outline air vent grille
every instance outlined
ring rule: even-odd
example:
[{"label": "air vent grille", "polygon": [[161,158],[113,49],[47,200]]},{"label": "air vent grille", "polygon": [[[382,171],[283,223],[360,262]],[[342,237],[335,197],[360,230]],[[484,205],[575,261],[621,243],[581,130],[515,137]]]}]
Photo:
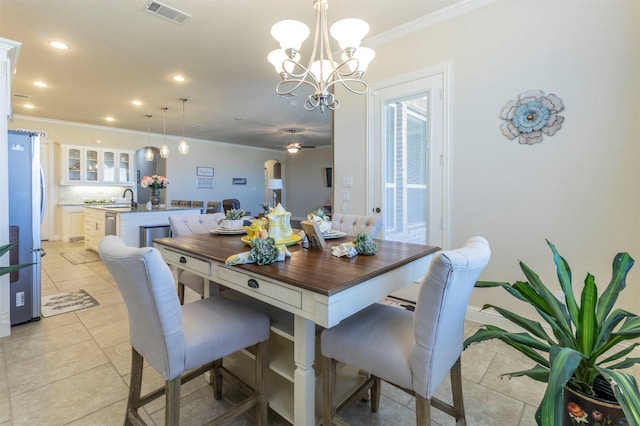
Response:
[{"label": "air vent grille", "polygon": [[30,95],[21,93],[14,93],[13,96],[19,98],[25,99],[29,99],[30,97]]},{"label": "air vent grille", "polygon": [[170,21],[180,25],[184,24],[186,22],[192,18],[192,16],[186,13],[167,5],[157,1],[151,0],[145,7],[146,11],[162,18]]}]

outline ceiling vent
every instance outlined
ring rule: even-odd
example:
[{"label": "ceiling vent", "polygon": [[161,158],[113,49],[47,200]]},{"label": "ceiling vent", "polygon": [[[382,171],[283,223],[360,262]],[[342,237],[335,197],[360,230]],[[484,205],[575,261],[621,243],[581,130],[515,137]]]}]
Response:
[{"label": "ceiling vent", "polygon": [[160,17],[173,22],[180,25],[184,24],[186,22],[192,18],[192,16],[186,13],[167,5],[157,1],[153,0],[148,2],[145,8],[146,11]]},{"label": "ceiling vent", "polygon": [[13,96],[18,98],[25,99],[29,99],[30,97],[30,95],[21,93],[13,93]]}]

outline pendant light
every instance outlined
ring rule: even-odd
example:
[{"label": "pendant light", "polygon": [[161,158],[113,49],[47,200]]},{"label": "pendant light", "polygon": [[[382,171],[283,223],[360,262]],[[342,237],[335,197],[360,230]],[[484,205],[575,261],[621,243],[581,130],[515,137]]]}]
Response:
[{"label": "pendant light", "polygon": [[168,147],[166,144],[166,111],[169,107],[162,107],[163,113],[163,144],[160,150],[160,155],[162,158],[166,158],[169,156],[169,152],[170,152]]},{"label": "pendant light", "polygon": [[185,102],[189,99],[183,98],[181,98],[182,104],[182,138],[179,143],[178,149],[180,154],[185,155],[187,155],[189,151],[189,146],[185,138]]},{"label": "pendant light", "polygon": [[154,153],[151,149],[150,142],[150,118],[153,116],[147,113],[146,118],[147,116],[148,126],[148,147],[145,153],[145,160],[148,161],[153,161],[154,157]]}]

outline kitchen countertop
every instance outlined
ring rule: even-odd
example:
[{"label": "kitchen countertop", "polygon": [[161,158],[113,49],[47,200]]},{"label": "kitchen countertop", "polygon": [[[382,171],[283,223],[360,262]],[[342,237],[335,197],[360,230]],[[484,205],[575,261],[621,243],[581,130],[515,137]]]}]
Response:
[{"label": "kitchen countertop", "polygon": [[132,208],[128,205],[86,205],[85,203],[84,207],[103,211],[107,212],[120,213],[143,213],[164,212],[169,211],[192,210],[200,210],[199,208],[189,207],[168,206],[163,208],[148,210],[145,205],[140,205],[136,208]]}]

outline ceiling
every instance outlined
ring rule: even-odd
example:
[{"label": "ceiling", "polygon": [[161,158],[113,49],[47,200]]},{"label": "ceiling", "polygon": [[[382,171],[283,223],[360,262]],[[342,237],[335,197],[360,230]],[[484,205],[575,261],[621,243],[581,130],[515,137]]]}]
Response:
[{"label": "ceiling", "polygon": [[[294,141],[309,145],[330,145],[331,112],[309,111],[304,110],[304,96],[284,98],[275,94],[275,86],[281,80],[265,56],[279,45],[270,35],[270,27],[281,19],[295,19],[305,22],[313,33],[315,17],[312,0],[161,0],[165,4],[193,16],[181,26],[145,11],[148,0],[0,0],[0,37],[22,42],[12,89],[14,114],[142,131],[147,132],[147,114],[151,114],[150,124],[152,133],[163,133],[163,107],[166,107],[166,132],[170,135],[182,136],[182,98],[189,99],[185,104],[185,137],[276,149],[291,141],[290,129],[296,129]],[[362,44],[367,46],[367,39],[454,3],[459,0],[329,0],[328,24],[347,17],[358,17],[367,21],[372,29]],[[62,40],[72,47],[67,51],[55,50],[47,45],[51,40]],[[311,36],[301,48],[303,61],[307,61],[312,41]],[[171,77],[180,73],[187,78],[183,83],[174,82]],[[41,88],[33,86],[33,81],[45,81],[49,87]],[[141,100],[142,106],[131,105],[133,100]],[[105,121],[106,116],[114,117],[113,123]],[[33,104],[33,109],[24,108],[25,103]],[[375,58],[369,68],[377,66]]]}]

